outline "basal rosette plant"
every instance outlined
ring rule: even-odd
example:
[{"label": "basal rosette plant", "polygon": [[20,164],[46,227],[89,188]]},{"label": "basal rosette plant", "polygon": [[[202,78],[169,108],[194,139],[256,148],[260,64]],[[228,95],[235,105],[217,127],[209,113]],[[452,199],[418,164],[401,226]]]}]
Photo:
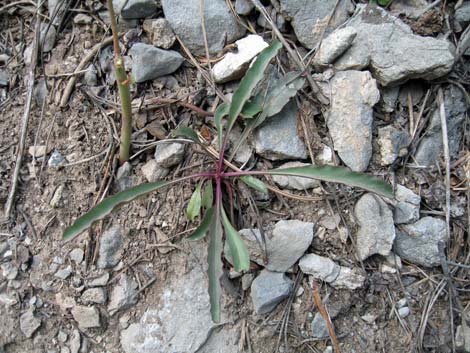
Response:
[{"label": "basal rosette plant", "polygon": [[[304,84],[304,80],[299,73],[290,73],[265,92],[252,97],[255,88],[260,83],[271,60],[275,57],[283,45],[276,41],[261,52],[240,83],[238,90],[234,93],[231,104],[224,103],[219,106],[214,116],[218,139],[218,157],[214,170],[182,177],[174,180],[142,184],[107,198],[80,217],[63,232],[63,239],[67,241],[73,239],[97,221],[107,216],[119,206],[152,192],[191,179],[197,181],[197,186],[190,199],[187,208],[187,216],[192,221],[203,211],[203,216],[199,226],[188,239],[193,242],[209,235],[208,265],[209,291],[212,318],[215,323],[220,321],[221,278],[223,273],[223,264],[222,260],[225,238],[232,259],[234,269],[239,272],[248,270],[250,263],[249,255],[243,240],[226,213],[223,204],[223,187],[238,178],[250,187],[262,192],[275,189],[267,185],[257,177],[265,175],[279,175],[305,177],[330,182],[342,183],[367,190],[386,197],[393,198],[393,190],[390,185],[372,176],[353,172],[343,167],[325,166],[311,166],[261,171],[231,171],[226,169],[225,153],[231,131],[238,119],[242,119],[245,127],[240,139],[231,152],[232,157],[251,131],[267,119],[280,111]],[[181,127],[174,131],[174,136],[182,136],[198,144],[207,151],[208,145],[197,132],[187,127]]]}]

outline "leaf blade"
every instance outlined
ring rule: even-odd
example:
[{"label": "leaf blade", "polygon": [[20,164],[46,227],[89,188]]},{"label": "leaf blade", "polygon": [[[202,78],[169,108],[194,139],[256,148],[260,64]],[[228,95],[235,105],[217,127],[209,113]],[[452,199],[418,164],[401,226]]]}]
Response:
[{"label": "leaf blade", "polygon": [[177,137],[184,137],[189,139],[197,143],[201,144],[202,142],[196,132],[192,129],[188,127],[184,126],[180,126],[172,132],[172,136]]},{"label": "leaf blade", "polygon": [[221,103],[217,108],[214,114],[214,121],[216,126],[218,137],[218,141],[219,149],[221,148],[222,144],[223,135],[222,118],[227,115],[228,115],[230,108],[230,104],[226,103]]},{"label": "leaf blade", "polygon": [[209,209],[213,204],[213,189],[212,182],[210,179],[205,185],[204,189],[202,193],[202,199],[201,203],[203,208]]},{"label": "leaf blade", "polygon": [[391,185],[375,177],[365,174],[350,171],[349,169],[343,167],[327,166],[306,166],[304,167],[299,167],[271,170],[262,173],[262,174],[296,176],[310,178],[330,182],[335,182],[361,188],[365,190],[373,192],[379,195],[394,199],[394,193]]},{"label": "leaf blade", "polygon": [[211,315],[212,319],[215,323],[220,322],[220,298],[222,290],[221,289],[221,278],[223,273],[222,268],[222,253],[223,249],[222,234],[222,226],[220,218],[220,206],[216,206],[215,213],[213,216],[209,232],[210,238],[208,257],[209,294],[211,309]]},{"label": "leaf blade", "polygon": [[225,212],[222,207],[221,211],[222,215],[222,221],[232,258],[234,267],[237,272],[248,271],[250,266],[250,261],[249,254],[244,242],[236,229],[232,225]]},{"label": "leaf blade", "polygon": [[201,223],[193,233],[186,239],[189,241],[196,241],[201,239],[205,237],[206,236],[212,221],[213,213],[213,209],[209,207],[206,212],[204,217]]},{"label": "leaf blade", "polygon": [[254,177],[249,175],[245,175],[240,177],[241,180],[250,187],[264,194],[268,193],[268,190],[265,184],[260,180]]},{"label": "leaf blade", "polygon": [[200,215],[202,197],[201,194],[201,187],[199,184],[194,191],[191,197],[187,207],[186,213],[189,220],[194,221],[195,218]]}]

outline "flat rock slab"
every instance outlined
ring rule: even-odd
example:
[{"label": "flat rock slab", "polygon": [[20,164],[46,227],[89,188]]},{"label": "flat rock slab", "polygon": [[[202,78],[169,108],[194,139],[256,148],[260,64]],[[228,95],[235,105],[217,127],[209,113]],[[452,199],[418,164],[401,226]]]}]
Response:
[{"label": "flat rock slab", "polygon": [[266,158],[272,160],[297,159],[303,159],[307,158],[306,149],[304,142],[300,138],[297,132],[297,120],[298,110],[295,102],[289,102],[279,113],[266,120],[254,133],[255,147],[257,153]]},{"label": "flat rock slab", "polygon": [[284,273],[274,272],[263,270],[259,276],[253,281],[251,288],[251,296],[255,311],[259,314],[265,314],[272,311],[281,301],[288,297],[292,289],[293,283]]},{"label": "flat rock slab", "polygon": [[373,106],[379,101],[380,95],[376,82],[368,71],[358,71],[350,70],[337,73],[330,82],[331,90],[331,100],[330,109],[327,114],[327,125],[333,140],[334,148],[343,162],[354,171],[361,172],[366,170],[372,154],[372,134]]},{"label": "flat rock slab", "polygon": [[[162,6],[165,17],[169,22],[174,32],[188,48],[192,53],[200,55],[205,55],[205,51],[204,38],[201,24],[200,7],[200,0],[162,0]],[[232,43],[246,32],[237,22],[224,0],[204,0],[204,15],[207,38],[210,53],[216,53],[221,51],[224,45]]]},{"label": "flat rock slab", "polygon": [[382,86],[397,85],[411,79],[419,78],[430,80],[443,76],[450,72],[455,60],[451,43],[445,39],[437,39],[429,37],[423,37],[413,34],[412,30],[403,22],[390,14],[382,8],[374,5],[358,5],[356,13],[347,25],[353,27],[358,33],[351,46],[335,63],[335,67],[340,70],[354,69],[358,70],[369,68],[372,73]]},{"label": "flat rock slab", "polygon": [[446,222],[440,219],[433,217],[424,217],[417,222],[412,224],[404,225],[403,228],[404,232],[398,231],[394,245],[394,252],[403,259],[413,263],[428,267],[440,266],[440,259],[438,245],[440,241],[444,242],[444,247],[447,238],[446,231]]},{"label": "flat rock slab", "polygon": [[[298,39],[306,48],[313,49],[321,39],[324,31],[326,35],[330,33],[336,28],[347,20],[349,16],[354,10],[354,6],[350,0],[339,1],[336,7],[337,1],[333,0],[281,0],[281,11],[285,13],[291,19],[291,23]],[[334,9],[334,14],[330,20],[330,16]]]},{"label": "flat rock slab", "polygon": [[104,232],[100,239],[99,255],[97,263],[98,268],[109,268],[117,265],[120,260],[122,251],[123,241],[122,236],[122,232],[121,228],[117,225],[110,228]]},{"label": "flat rock slab", "polygon": [[364,260],[370,256],[375,254],[379,254],[385,256],[389,255],[392,248],[395,237],[395,229],[393,215],[392,211],[388,208],[387,204],[374,194],[368,193],[360,198],[356,204],[354,210],[356,218],[359,224],[359,228],[356,234],[356,247],[360,259]]},{"label": "flat rock slab", "polygon": [[[281,187],[296,190],[304,190],[316,187],[320,185],[319,181],[314,179],[302,177],[293,176],[277,175],[273,175],[272,178],[275,183]],[[299,162],[287,162],[276,169],[281,169],[297,167],[312,166],[312,164],[305,163]]]}]

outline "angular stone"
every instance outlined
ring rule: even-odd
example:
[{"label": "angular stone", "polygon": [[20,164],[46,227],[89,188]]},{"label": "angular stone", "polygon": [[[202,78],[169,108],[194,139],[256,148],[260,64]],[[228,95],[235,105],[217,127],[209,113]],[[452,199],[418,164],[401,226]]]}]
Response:
[{"label": "angular stone", "polygon": [[292,289],[293,282],[282,273],[263,270],[259,276],[253,281],[251,288],[251,296],[255,311],[259,314],[265,314],[270,312],[283,300],[288,297]]},{"label": "angular stone", "polygon": [[141,170],[144,176],[148,182],[155,182],[167,176],[169,172],[169,168],[160,167],[154,159],[147,161],[142,167]]},{"label": "angular stone", "polygon": [[383,8],[372,4],[368,5],[358,5],[355,15],[347,24],[356,29],[357,35],[352,45],[335,63],[335,67],[339,70],[355,69],[360,70],[368,67],[382,86],[397,85],[410,79],[419,78],[430,80],[446,75],[452,68],[455,59],[451,43],[445,39],[437,39],[430,37],[423,37],[413,34],[412,30],[403,22],[390,14]]},{"label": "angular stone", "polygon": [[106,302],[107,298],[107,294],[105,289],[103,288],[90,288],[86,290],[85,290],[82,295],[81,297],[82,301],[86,304],[103,304]]},{"label": "angular stone", "polygon": [[128,277],[127,275],[123,274],[120,278],[118,283],[113,289],[110,296],[110,301],[108,306],[108,310],[110,315],[114,315],[117,311],[126,309],[137,303],[138,297],[137,287],[138,287],[137,283]]},{"label": "angular stone", "polygon": [[[312,49],[317,45],[325,31],[326,36],[347,20],[349,16],[354,10],[354,6],[350,0],[341,1],[336,5],[337,2],[333,0],[312,0],[308,1],[302,0],[281,0],[281,10],[287,14],[291,19],[291,23],[294,29],[296,36],[303,46]],[[334,9],[334,15],[330,20],[330,16]]]},{"label": "angular stone", "polygon": [[[281,187],[284,188],[296,190],[304,190],[316,187],[320,185],[319,181],[314,179],[301,177],[291,176],[277,175],[273,175],[272,178],[275,183]],[[305,163],[299,162],[287,162],[276,169],[282,169],[295,167],[312,166],[312,164]]]},{"label": "angular stone", "polygon": [[124,19],[139,19],[153,16],[157,11],[157,0],[113,0],[113,6],[116,12],[121,15]]},{"label": "angular stone", "polygon": [[403,226],[404,232],[398,231],[394,245],[394,250],[402,259],[427,267],[440,266],[440,261],[438,244],[441,240],[444,244],[447,238],[446,231],[446,223],[442,219],[431,217],[424,217],[415,223]]},{"label": "angular stone", "polygon": [[184,60],[184,59],[179,53],[175,51],[159,49],[154,46],[141,43],[136,43],[131,48],[129,52],[132,58],[132,74],[136,82],[139,83],[173,73],[180,67]]},{"label": "angular stone", "polygon": [[407,147],[409,144],[409,136],[407,132],[402,130],[398,129],[391,125],[389,125],[378,129],[378,137],[377,142],[379,146],[379,151],[380,155],[379,162],[382,166],[385,166],[393,164],[397,158],[406,155],[407,151]]},{"label": "angular stone", "polygon": [[122,232],[119,226],[115,225],[109,229],[104,232],[101,237],[100,242],[99,255],[97,263],[98,268],[109,268],[117,265],[120,260],[122,251],[123,240],[122,239]]},{"label": "angular stone", "polygon": [[35,317],[33,312],[32,310],[28,310],[20,316],[20,328],[22,332],[27,338],[31,338],[36,331],[41,325],[41,321],[39,318]]},{"label": "angular stone", "polygon": [[79,306],[75,306],[71,311],[73,317],[78,324],[81,329],[100,327],[100,317],[99,312],[96,307]]},{"label": "angular stone", "polygon": [[466,1],[467,2],[463,2],[461,6],[455,11],[454,15],[454,19],[460,23],[461,25],[465,25],[469,23],[470,23],[470,2]]},{"label": "angular stone", "polygon": [[235,11],[240,15],[248,15],[254,8],[254,7],[253,3],[249,0],[236,0],[235,3]]},{"label": "angular stone", "polygon": [[296,159],[303,159],[307,158],[306,149],[305,145],[298,135],[297,130],[297,118],[298,110],[295,102],[289,102],[279,113],[266,120],[254,133],[255,145],[256,152],[260,155],[271,160]]},{"label": "angular stone", "polygon": [[[173,30],[193,54],[205,55],[204,35],[202,31],[199,0],[162,0],[162,6],[165,17],[169,22]],[[229,44],[242,36],[246,31],[239,25],[225,2],[218,0],[204,0],[204,15],[207,38],[210,53],[217,53],[223,49],[224,45]]]},{"label": "angular stone", "polygon": [[389,255],[392,248],[395,237],[395,229],[392,211],[388,208],[387,204],[374,194],[367,193],[359,199],[355,206],[354,212],[359,224],[359,228],[356,234],[356,246],[359,258],[363,260],[374,254],[379,254],[385,256]]},{"label": "angular stone", "polygon": [[[446,116],[448,135],[449,155],[452,160],[457,159],[459,155],[460,142],[462,137],[462,125],[465,119],[466,111],[466,106],[464,94],[458,87],[451,85],[444,90],[444,103]],[[415,159],[418,164],[424,166],[432,166],[437,164],[443,149],[441,122],[439,107],[436,107],[431,114],[430,122],[426,130],[425,134],[418,147],[415,155]]]},{"label": "angular stone", "polygon": [[218,62],[214,65],[212,70],[214,79],[216,83],[223,83],[241,78],[244,74],[252,61],[262,50],[268,46],[261,36],[257,35],[248,35],[248,36],[237,41],[236,40],[237,51],[227,53],[222,60]]},{"label": "angular stone", "polygon": [[421,198],[420,196],[416,194],[411,190],[401,185],[396,185],[395,198],[398,202],[395,206],[394,214],[394,218],[395,224],[401,224],[414,222],[418,221],[419,217]]},{"label": "angular stone", "polygon": [[351,71],[343,71],[336,74],[330,82],[331,88],[331,98],[330,109],[327,115],[327,125],[333,140],[334,148],[343,162],[354,171],[361,172],[366,170],[372,154],[372,133],[373,107],[379,100],[380,94],[375,81],[369,72]]},{"label": "angular stone", "polygon": [[184,156],[184,144],[180,143],[165,143],[163,144],[157,144],[155,151],[155,160],[159,167],[168,168],[172,167],[180,163]]},{"label": "angular stone", "polygon": [[45,53],[50,52],[54,47],[57,35],[57,31],[54,25],[50,25],[47,23],[42,23],[41,26],[40,39],[40,43],[42,47],[42,51]]},{"label": "angular stone", "polygon": [[358,32],[352,27],[344,27],[346,28],[339,29],[331,34],[323,40],[321,45],[313,60],[313,64],[319,66],[323,66],[331,64],[347,50],[352,44]]},{"label": "angular stone", "polygon": [[164,49],[168,49],[174,45],[176,38],[167,20],[163,18],[158,19],[148,19],[143,22],[143,28],[149,37],[153,45]]},{"label": "angular stone", "polygon": [[81,263],[83,261],[84,257],[84,251],[80,248],[74,248],[69,254],[70,259],[77,264]]}]

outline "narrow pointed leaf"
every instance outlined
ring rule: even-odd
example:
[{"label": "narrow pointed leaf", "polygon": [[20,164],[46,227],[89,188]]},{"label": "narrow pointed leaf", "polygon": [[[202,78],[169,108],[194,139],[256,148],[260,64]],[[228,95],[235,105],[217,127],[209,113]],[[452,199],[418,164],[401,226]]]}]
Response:
[{"label": "narrow pointed leaf", "polygon": [[190,241],[196,241],[201,239],[206,236],[212,221],[213,213],[213,209],[209,208],[206,212],[204,217],[201,223],[193,233],[187,239]]},{"label": "narrow pointed leaf", "polygon": [[200,144],[202,142],[196,132],[192,129],[188,127],[182,126],[172,131],[172,136],[177,137],[184,137],[189,139],[195,142]]},{"label": "narrow pointed leaf", "polygon": [[302,88],[305,82],[304,78],[300,77],[300,73],[296,72],[290,72],[284,76],[284,77],[277,81],[273,89],[269,91],[266,100],[263,110],[267,117],[273,116],[281,111],[284,106],[288,103],[290,99],[296,95],[298,90]]},{"label": "narrow pointed leaf", "polygon": [[209,209],[213,204],[213,189],[212,182],[210,179],[205,185],[204,189],[202,193],[202,199],[201,204],[203,208]]},{"label": "narrow pointed leaf", "polygon": [[255,61],[242,80],[239,87],[232,98],[227,125],[227,133],[229,133],[233,126],[237,118],[240,114],[245,104],[248,100],[259,81],[263,78],[264,72],[271,60],[275,57],[282,46],[281,42],[275,41],[260,53]]},{"label": "narrow pointed leaf", "polygon": [[212,320],[216,323],[220,322],[220,314],[221,278],[223,273],[222,260],[223,243],[222,240],[222,226],[220,218],[220,210],[216,208],[212,220],[209,232],[210,234],[210,240],[208,256],[209,293]]},{"label": "narrow pointed leaf", "polygon": [[176,183],[187,178],[181,178],[176,180],[165,182],[146,183],[126,190],[115,195],[109,197],[105,199],[83,215],[75,220],[75,221],[70,227],[66,228],[63,234],[63,240],[68,241],[74,238],[89,227],[95,222],[103,218],[108,215],[119,206],[129,202],[139,197],[147,194],[156,190]]},{"label": "narrow pointed leaf", "polygon": [[250,187],[260,192],[265,194],[268,193],[268,190],[265,184],[260,180],[254,177],[246,175],[247,176],[241,176],[240,179],[246,184]]},{"label": "narrow pointed leaf", "polygon": [[365,174],[350,171],[349,169],[341,167],[329,166],[307,166],[303,167],[298,167],[281,169],[269,170],[262,174],[275,175],[281,175],[296,176],[316,179],[324,181],[341,183],[355,187],[358,187],[370,191],[382,196],[390,198],[394,198],[394,193],[391,185],[375,177]]},{"label": "narrow pointed leaf", "polygon": [[257,114],[263,109],[262,105],[254,101],[250,101],[246,102],[240,114],[243,118],[248,119],[252,118]]},{"label": "narrow pointed leaf", "polygon": [[226,103],[221,103],[217,108],[214,115],[214,119],[217,131],[218,137],[218,141],[219,149],[220,149],[222,145],[223,133],[222,120],[224,116],[228,115],[230,108],[230,104]]},{"label": "narrow pointed leaf", "polygon": [[249,254],[244,242],[240,235],[232,225],[230,221],[226,215],[224,210],[222,208],[222,220],[225,232],[226,238],[228,243],[232,258],[234,267],[237,272],[245,271],[249,270],[250,263]]},{"label": "narrow pointed leaf", "polygon": [[194,191],[191,197],[187,207],[187,217],[193,222],[195,218],[199,216],[201,208],[201,187],[199,184]]}]

